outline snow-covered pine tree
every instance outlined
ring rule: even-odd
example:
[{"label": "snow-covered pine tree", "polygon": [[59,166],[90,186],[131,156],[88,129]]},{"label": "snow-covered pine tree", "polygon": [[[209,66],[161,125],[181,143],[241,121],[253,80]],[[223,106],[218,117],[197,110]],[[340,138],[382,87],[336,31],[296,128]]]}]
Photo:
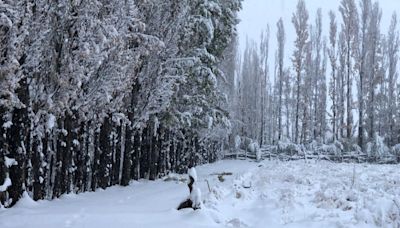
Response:
[{"label": "snow-covered pine tree", "polygon": [[0,36],[2,44],[0,50],[1,54],[0,75],[0,109],[1,147],[3,160],[6,160],[6,156],[16,160],[19,165],[10,167],[9,171],[9,175],[12,185],[7,188],[7,206],[13,206],[21,196],[24,187],[26,162],[28,147],[29,134],[28,105],[29,101],[28,84],[27,78],[24,74],[21,65],[25,62],[24,49],[25,41],[27,34],[27,26],[26,21],[29,16],[29,11],[28,4],[23,2],[7,1],[0,1]]}]

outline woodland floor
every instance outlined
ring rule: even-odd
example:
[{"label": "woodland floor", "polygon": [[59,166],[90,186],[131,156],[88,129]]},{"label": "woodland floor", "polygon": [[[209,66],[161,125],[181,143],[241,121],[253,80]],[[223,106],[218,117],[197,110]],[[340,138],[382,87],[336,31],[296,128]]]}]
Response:
[{"label": "woodland floor", "polygon": [[400,227],[400,165],[339,164],[321,161],[293,161],[289,162],[269,161],[258,162],[225,160],[217,163],[197,167],[198,185],[201,189],[204,204],[202,209],[194,211],[190,209],[178,211],[174,208],[189,194],[185,181],[186,175],[171,175],[166,179],[153,182],[147,181],[134,182],[128,187],[113,187],[95,192],[76,195],[66,195],[57,200],[33,202],[27,195],[13,209],[0,209],[0,228],[59,228],[63,227],[84,228],[110,228],[169,227],[173,228],[200,227],[366,227]]}]

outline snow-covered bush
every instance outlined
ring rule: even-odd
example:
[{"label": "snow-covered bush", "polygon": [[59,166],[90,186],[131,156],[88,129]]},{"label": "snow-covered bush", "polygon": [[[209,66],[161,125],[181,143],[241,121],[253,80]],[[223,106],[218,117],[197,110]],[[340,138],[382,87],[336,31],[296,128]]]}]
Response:
[{"label": "snow-covered bush", "polygon": [[309,143],[305,145],[305,148],[309,151],[311,151],[315,153],[318,153],[320,148],[321,148],[321,144],[319,143],[315,140],[314,140]]},{"label": "snow-covered bush", "polygon": [[393,157],[390,152],[389,148],[385,145],[384,140],[385,139],[377,134],[375,134],[372,142],[367,143],[366,151],[368,158],[368,160],[372,161],[376,161],[384,159],[389,159],[387,158]]},{"label": "snow-covered bush", "polygon": [[280,154],[292,155],[299,154],[303,151],[302,150],[300,146],[291,142],[287,139],[284,139],[278,142],[278,147],[277,152]]},{"label": "snow-covered bush", "polygon": [[249,145],[254,141],[250,138],[246,137],[241,137],[241,140],[240,149],[247,151],[249,147]]},{"label": "snow-covered bush", "polygon": [[336,148],[336,153],[343,153],[344,149],[343,144],[339,141],[336,140],[334,143],[334,144],[337,149]]},{"label": "snow-covered bush", "polygon": [[329,144],[322,144],[320,148],[319,149],[321,155],[330,156],[338,157],[342,155],[342,151],[343,146],[339,143],[341,142],[336,141],[336,142]]},{"label": "snow-covered bush", "polygon": [[343,144],[339,141],[335,141],[329,144],[319,144],[316,150],[319,156],[325,157],[329,159],[330,160],[337,160],[342,158],[344,149]]},{"label": "snow-covered bush", "polygon": [[248,151],[254,154],[255,154],[257,162],[258,161],[262,160],[261,159],[261,152],[260,147],[258,143],[259,142],[254,141],[248,145]]},{"label": "snow-covered bush", "polygon": [[397,144],[391,148],[391,152],[393,156],[395,156],[398,162],[400,161],[400,144]]}]

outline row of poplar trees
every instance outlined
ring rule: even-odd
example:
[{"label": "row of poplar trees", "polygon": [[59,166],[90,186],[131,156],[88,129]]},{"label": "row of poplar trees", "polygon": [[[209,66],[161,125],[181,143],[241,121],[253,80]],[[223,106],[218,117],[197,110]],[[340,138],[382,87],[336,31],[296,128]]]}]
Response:
[{"label": "row of poplar trees", "polygon": [[[397,14],[393,14],[389,30],[381,32],[382,11],[378,2],[367,0],[341,0],[338,11],[330,11],[329,15],[323,15],[321,8],[316,12],[315,21],[310,21],[310,16],[304,0],[299,0],[296,9],[293,13],[291,26],[295,29],[294,53],[286,53],[286,35],[283,20],[279,20],[276,25],[277,34],[272,37],[276,40],[275,64],[272,77],[269,73],[268,54],[270,35],[269,29],[264,33],[259,44],[249,41],[242,58],[237,61],[239,75],[234,99],[238,134],[255,139],[262,144],[278,144],[282,142],[304,145],[316,142],[323,144],[338,143],[345,147],[340,149],[347,151],[370,151],[369,145],[383,143],[390,148],[400,147],[400,87],[398,75],[399,46],[400,44]],[[325,16],[329,18],[329,27],[324,28],[322,23]],[[285,57],[290,55],[291,65],[285,66]]]},{"label": "row of poplar trees", "polygon": [[104,0],[0,0],[0,184],[4,191],[0,193],[0,205],[12,207],[26,190],[34,200],[56,198],[63,194],[90,191],[118,184],[127,186],[132,179],[146,178],[153,180],[169,172],[183,172],[190,166],[219,159],[230,126],[229,115],[227,111],[224,85],[226,78],[222,68],[225,51],[235,34],[235,27],[238,22],[236,15],[241,6],[240,0],[126,0],[122,1]]}]

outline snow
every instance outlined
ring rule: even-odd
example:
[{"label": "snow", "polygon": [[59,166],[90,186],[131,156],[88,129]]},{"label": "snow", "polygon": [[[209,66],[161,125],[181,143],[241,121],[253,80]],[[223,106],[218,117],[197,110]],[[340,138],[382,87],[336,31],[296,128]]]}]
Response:
[{"label": "snow", "polygon": [[11,128],[12,124],[13,125],[12,121],[8,121],[3,124],[3,128],[7,129]]},{"label": "snow", "polygon": [[197,167],[197,186],[203,194],[202,210],[183,209],[179,211],[175,209],[188,195],[187,180],[183,180],[187,175],[172,174],[173,178],[166,178],[162,180],[133,182],[127,187],[113,187],[93,193],[85,193],[77,195],[66,195],[57,200],[33,202],[26,193],[21,201],[14,208],[0,210],[0,228],[11,228],[39,227],[43,228],[66,227],[94,227],[99,228],[120,227],[169,227],[173,228],[200,227],[307,227],[400,227],[400,180],[399,165],[341,164],[315,160],[282,162],[278,161],[264,161],[260,162],[228,160]]},{"label": "snow", "polygon": [[213,123],[214,125],[214,120],[212,116],[211,118],[209,115],[208,120],[208,129],[212,129]]},{"label": "snow", "polygon": [[235,140],[235,149],[238,149],[240,147],[241,143],[241,139],[239,135],[236,135]]},{"label": "snow", "polygon": [[195,168],[193,167],[189,169],[188,174],[190,176],[194,179],[194,182],[197,182],[197,172]]},{"label": "snow", "polygon": [[251,153],[255,153],[256,157],[256,159],[258,162],[261,158],[261,152],[260,147],[258,143],[259,142],[253,141],[255,142],[251,142],[248,147],[248,151],[253,152]]},{"label": "snow", "polygon": [[14,165],[18,165],[18,163],[15,159],[9,158],[6,156],[5,157],[5,166],[9,168]]},{"label": "snow", "polygon": [[79,146],[80,144],[80,142],[78,140],[74,139],[73,142],[74,147],[75,146]]},{"label": "snow", "polygon": [[16,209],[20,208],[25,210],[31,208],[33,208],[39,205],[39,203],[34,201],[29,195],[26,191],[24,191],[22,197],[17,203],[15,206]]},{"label": "snow", "polygon": [[202,208],[201,195],[201,190],[195,186],[193,190],[190,195],[190,199],[192,202],[192,207],[195,208]]},{"label": "snow", "polygon": [[11,186],[12,185],[11,180],[8,176],[7,178],[5,178],[4,182],[1,186],[0,184],[0,192],[3,192],[7,190],[7,188]]},{"label": "snow", "polygon": [[385,155],[388,156],[390,155],[390,151],[388,147],[386,146],[384,142],[384,138],[380,136],[377,134],[375,134],[372,142],[368,143],[367,146],[367,153],[369,157],[384,157]]},{"label": "snow", "polygon": [[52,130],[54,128],[56,120],[56,117],[52,114],[50,114],[47,122],[47,129]]}]

